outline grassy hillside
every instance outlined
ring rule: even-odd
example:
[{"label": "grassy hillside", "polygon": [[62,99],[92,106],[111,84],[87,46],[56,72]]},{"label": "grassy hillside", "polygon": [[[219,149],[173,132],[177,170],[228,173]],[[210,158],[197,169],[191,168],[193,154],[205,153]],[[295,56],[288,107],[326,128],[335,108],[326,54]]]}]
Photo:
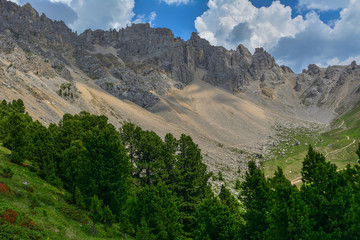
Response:
[{"label": "grassy hillside", "polygon": [[[70,195],[65,190],[60,190],[44,181],[34,173],[30,171],[29,167],[16,165],[10,162],[7,157],[10,151],[0,146],[0,176],[3,169],[9,167],[14,174],[12,178],[8,178],[0,177],[0,239],[9,239],[9,237],[19,236],[15,239],[102,239],[106,238],[119,239],[123,238],[114,225],[110,230],[101,224],[98,224],[96,237],[91,236],[91,222],[86,212],[76,209],[74,205],[68,203]],[[6,226],[7,231],[13,232],[12,235],[5,235],[4,230]],[[16,232],[22,232],[17,235]],[[7,223],[3,224],[5,220]]]},{"label": "grassy hillside", "polygon": [[267,176],[271,176],[279,165],[283,169],[286,176],[290,181],[299,177],[300,177],[302,162],[307,152],[310,143],[314,148],[324,154],[328,160],[337,165],[340,169],[345,167],[348,164],[356,164],[357,157],[356,152],[358,141],[360,138],[360,106],[358,106],[341,117],[333,121],[330,126],[330,130],[323,131],[319,130],[313,131],[305,128],[297,129],[280,129],[278,134],[280,139],[286,139],[273,148],[268,160],[263,163],[264,171]]}]

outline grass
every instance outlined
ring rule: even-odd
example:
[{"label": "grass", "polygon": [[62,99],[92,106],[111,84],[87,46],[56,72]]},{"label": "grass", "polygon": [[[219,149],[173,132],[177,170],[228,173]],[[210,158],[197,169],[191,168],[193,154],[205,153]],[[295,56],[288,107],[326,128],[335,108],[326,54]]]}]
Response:
[{"label": "grass", "polygon": [[4,187],[5,183],[9,187],[11,191],[6,193],[0,191],[0,210],[11,209],[31,219],[36,225],[45,235],[45,239],[102,239],[106,238],[119,239],[123,239],[121,234],[115,225],[110,229],[101,224],[97,224],[97,234],[95,237],[91,236],[91,222],[88,217],[88,213],[84,211],[76,209],[74,205],[69,204],[70,195],[66,191],[57,188],[49,184],[37,176],[36,173],[30,171],[28,167],[20,166],[12,163],[7,159],[10,151],[0,146],[0,173],[3,168],[9,167],[14,174],[12,178],[6,178],[0,177],[0,182]]},{"label": "grass", "polygon": [[[278,131],[278,137],[281,139],[286,139],[287,141],[280,142],[277,146],[273,147],[265,162],[263,162],[263,166],[266,176],[272,176],[279,165],[284,171],[284,173],[289,180],[295,179],[301,175],[302,162],[307,152],[309,143],[318,151],[324,154],[327,160],[337,165],[339,169],[345,168],[347,164],[356,164],[357,156],[356,151],[360,137],[360,106],[358,106],[341,117],[333,121],[330,126],[330,130],[325,131],[317,130],[310,130],[305,128],[299,129],[283,129]],[[295,145],[295,140],[299,141],[300,145]]]}]

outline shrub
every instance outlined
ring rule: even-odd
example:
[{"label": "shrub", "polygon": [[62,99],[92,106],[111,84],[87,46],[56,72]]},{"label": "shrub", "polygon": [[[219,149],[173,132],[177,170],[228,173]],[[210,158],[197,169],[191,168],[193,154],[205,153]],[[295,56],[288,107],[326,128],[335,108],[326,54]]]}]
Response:
[{"label": "shrub", "polygon": [[0,192],[4,193],[8,193],[11,192],[10,187],[5,183],[1,183],[0,181]]},{"label": "shrub", "polygon": [[0,209],[0,239],[46,239],[44,232],[29,218],[18,212],[10,208]]},{"label": "shrub", "polygon": [[2,177],[7,178],[12,178],[12,177],[14,174],[10,168],[8,166],[6,169],[5,167],[2,171]]},{"label": "shrub", "polygon": [[223,181],[224,179],[221,171],[218,172],[218,177],[219,181]]}]

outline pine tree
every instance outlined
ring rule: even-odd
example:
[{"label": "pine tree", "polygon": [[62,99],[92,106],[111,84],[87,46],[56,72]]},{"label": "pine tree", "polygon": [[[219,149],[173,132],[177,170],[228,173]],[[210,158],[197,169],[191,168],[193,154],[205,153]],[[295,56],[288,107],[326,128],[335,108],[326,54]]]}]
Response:
[{"label": "pine tree", "polygon": [[109,227],[111,227],[115,222],[115,215],[114,215],[109,207],[110,206],[106,206],[103,211],[104,215],[103,219],[105,224]]},{"label": "pine tree", "polygon": [[75,203],[77,208],[80,209],[85,209],[85,205],[84,202],[83,197],[79,188],[77,186],[75,189]]},{"label": "pine tree", "polygon": [[222,204],[216,197],[209,197],[204,199],[197,209],[196,212],[196,223],[195,240],[224,240],[239,239],[239,232],[240,226],[232,214],[227,206]]},{"label": "pine tree", "polygon": [[175,178],[175,182],[173,186],[174,190],[181,199],[180,206],[180,210],[183,214],[184,230],[192,236],[195,222],[195,216],[194,216],[196,208],[204,198],[205,198],[211,193],[211,189],[208,184],[208,182],[210,175],[206,170],[206,165],[202,161],[201,151],[196,144],[192,141],[191,137],[182,134],[178,142],[179,144],[179,152],[177,158],[176,166],[177,170]]},{"label": "pine tree", "polygon": [[[88,156],[87,158],[88,152],[86,148],[85,148],[81,140],[75,140],[71,142],[70,147],[64,150],[62,156],[62,160],[59,167],[60,169],[60,175],[64,183],[64,187],[72,194],[74,199],[76,199],[76,188],[79,188],[80,183],[80,179],[86,178],[88,173],[84,171],[89,163],[88,162]],[[78,192],[81,192],[80,188]]]},{"label": "pine tree", "polygon": [[310,239],[312,228],[312,224],[309,220],[309,208],[301,198],[301,196],[297,187],[291,185],[290,181],[285,177],[281,168],[278,168],[273,177],[269,180],[270,192],[270,197],[268,204],[267,223],[270,225],[265,234],[265,238],[277,240],[278,239]]},{"label": "pine tree", "polygon": [[222,204],[228,207],[231,213],[240,225],[241,224],[243,223],[243,218],[242,220],[240,209],[240,205],[238,201],[225,186],[226,185],[222,185],[221,188],[219,195],[220,200]]},{"label": "pine tree", "polygon": [[11,161],[16,163],[20,163],[26,155],[26,140],[25,138],[27,127],[31,121],[31,118],[27,115],[20,113],[14,112],[10,112],[9,114],[1,119],[0,124],[1,136],[4,146],[10,148],[11,152],[11,156],[10,157]]},{"label": "pine tree", "polygon": [[344,215],[348,207],[351,194],[347,186],[348,182],[342,173],[337,173],[336,171],[337,167],[326,160],[322,154],[317,152],[310,146],[308,153],[304,160],[302,170],[301,172],[303,180],[303,184],[301,188],[302,197],[309,207],[311,211],[310,217],[315,224],[314,229],[315,232],[319,233],[318,237],[325,236],[329,238],[334,238],[338,237],[342,230],[345,230]]},{"label": "pine tree", "polygon": [[248,164],[248,170],[245,176],[245,180],[242,184],[242,188],[241,194],[239,197],[245,209],[244,219],[246,223],[245,228],[245,238],[250,239],[264,239],[263,235],[268,227],[268,223],[266,222],[267,210],[267,205],[269,198],[269,186],[263,173],[256,165],[255,161],[250,161]]},{"label": "pine tree", "polygon": [[[166,186],[160,183],[156,186],[147,186],[142,188],[136,195],[128,209],[131,222],[135,229],[151,233],[154,237],[154,239],[167,239],[172,240],[181,239],[183,235],[180,214],[178,209],[176,196],[167,189]],[[145,225],[149,229],[145,230]],[[137,232],[136,236],[138,236]]]},{"label": "pine tree", "polygon": [[96,223],[101,222],[103,219],[103,210],[101,206],[101,202],[95,194],[94,196],[91,200],[90,212],[90,216],[89,216],[93,223],[92,228],[92,234],[95,235],[96,233]]}]

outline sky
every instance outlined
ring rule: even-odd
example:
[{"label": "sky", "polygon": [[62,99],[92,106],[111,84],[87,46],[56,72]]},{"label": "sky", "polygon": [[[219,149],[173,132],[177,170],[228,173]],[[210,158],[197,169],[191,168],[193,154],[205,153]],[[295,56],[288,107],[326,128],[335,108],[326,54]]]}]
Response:
[{"label": "sky", "polygon": [[339,65],[350,64],[354,59],[360,64],[360,0],[202,0],[11,0],[21,5],[29,2],[40,14],[44,13],[50,18],[56,20],[62,20],[74,31],[80,33],[89,28],[94,30],[98,29],[123,28],[132,23],[150,23],[152,27],[166,27],[171,29],[176,37],[178,36],[186,40],[190,38],[192,32],[197,32],[199,36],[208,40],[212,45],[225,47],[227,49],[236,49],[239,44],[243,44],[252,52],[258,47],[262,47],[273,56],[279,65],[283,64],[289,66],[296,72],[300,72],[310,64],[314,63],[322,67],[330,65]]}]

